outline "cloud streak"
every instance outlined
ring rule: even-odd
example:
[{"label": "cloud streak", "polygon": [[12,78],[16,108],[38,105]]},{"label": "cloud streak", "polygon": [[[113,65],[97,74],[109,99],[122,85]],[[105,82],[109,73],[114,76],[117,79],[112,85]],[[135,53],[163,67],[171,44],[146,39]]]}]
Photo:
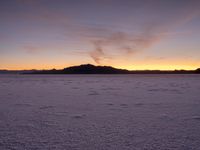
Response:
[{"label": "cloud streak", "polygon": [[121,55],[128,56],[132,56],[140,52],[140,53],[144,50],[151,47],[152,46],[156,43],[160,41],[165,35],[163,32],[163,34],[159,33],[150,33],[146,31],[147,32],[142,33],[138,35],[131,35],[124,32],[119,32],[111,33],[109,36],[102,39],[91,41],[95,48],[94,50],[89,53],[89,54],[94,61],[98,64],[101,64],[102,61],[106,59],[114,59],[107,52],[111,49],[115,51],[115,53],[118,52],[120,56]]},{"label": "cloud streak", "polygon": [[163,23],[158,20],[154,22],[149,22],[143,25],[143,27],[140,32],[136,34],[118,31],[116,32],[110,31],[108,36],[103,37],[95,39],[90,42],[94,45],[95,49],[89,53],[90,57],[98,64],[101,64],[105,58],[112,59],[113,59],[113,57],[109,57],[108,51],[108,47],[115,51],[115,52],[118,51],[121,55],[130,56],[128,57],[135,55],[144,51],[147,50],[160,42],[170,36],[179,34],[180,33],[173,31],[180,27],[186,24],[196,18],[199,17],[200,13],[199,9],[195,9],[185,12],[181,13],[177,15],[176,14],[174,18],[166,19]]}]

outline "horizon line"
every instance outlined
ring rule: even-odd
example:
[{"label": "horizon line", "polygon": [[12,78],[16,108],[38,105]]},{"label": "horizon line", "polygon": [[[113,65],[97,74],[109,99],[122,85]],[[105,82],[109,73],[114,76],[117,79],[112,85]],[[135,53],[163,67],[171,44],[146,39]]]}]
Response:
[{"label": "horizon line", "polygon": [[108,67],[112,67],[117,69],[121,69],[131,71],[194,71],[200,68],[200,67],[198,67],[195,69],[182,69],[184,68],[178,69],[134,69],[136,70],[132,69],[127,69],[119,67],[120,68],[106,65],[96,65],[88,63],[83,64],[75,65],[74,65],[66,67],[60,68],[52,68],[54,67],[47,69],[42,68],[44,69],[34,69],[36,68],[32,69],[1,69],[0,67],[0,71],[29,71],[34,70],[38,71],[47,70],[55,70],[53,69],[57,70],[61,70],[66,68],[78,66],[85,65],[92,65],[98,67],[98,66],[105,67],[105,66]]}]

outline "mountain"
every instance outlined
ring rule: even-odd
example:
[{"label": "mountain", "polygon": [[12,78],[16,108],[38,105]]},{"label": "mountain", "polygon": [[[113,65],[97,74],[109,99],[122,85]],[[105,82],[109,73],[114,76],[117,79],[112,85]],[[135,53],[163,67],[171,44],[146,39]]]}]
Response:
[{"label": "mountain", "polygon": [[31,73],[35,74],[126,74],[130,73],[130,71],[123,69],[117,69],[113,67],[107,66],[96,66],[89,64],[84,64],[84,65],[68,67],[69,68],[65,68],[61,70],[57,70],[53,69],[54,70],[49,70],[37,71]]},{"label": "mountain", "polygon": [[194,71],[199,74],[200,72],[200,68],[199,68]]},{"label": "mountain", "polygon": [[63,72],[66,73],[70,73],[75,74],[73,73],[84,74],[120,74],[129,73],[129,71],[124,69],[118,69],[108,66],[96,66],[89,64],[85,64],[87,65],[83,65],[71,67],[63,69]]}]

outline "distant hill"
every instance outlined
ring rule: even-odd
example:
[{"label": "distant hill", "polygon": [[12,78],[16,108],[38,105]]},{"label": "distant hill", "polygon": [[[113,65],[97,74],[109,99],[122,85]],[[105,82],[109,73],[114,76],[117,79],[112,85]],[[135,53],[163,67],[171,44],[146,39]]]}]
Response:
[{"label": "distant hill", "polygon": [[89,64],[84,64],[84,65],[68,67],[69,68],[65,68],[61,70],[54,70],[56,69],[51,70],[35,71],[31,73],[33,74],[126,74],[130,73],[130,71],[123,69],[118,69],[108,66],[96,66]]},{"label": "distant hill", "polygon": [[194,70],[179,70],[169,71],[151,70],[134,71],[130,71],[125,69],[118,69],[113,67],[107,66],[96,66],[89,64],[83,64],[85,65],[75,66],[74,66],[66,68],[59,70],[54,69],[50,70],[34,71],[26,72],[23,74],[200,74],[200,69]]},{"label": "distant hill", "polygon": [[200,73],[200,68],[199,68],[195,70],[196,73]]}]

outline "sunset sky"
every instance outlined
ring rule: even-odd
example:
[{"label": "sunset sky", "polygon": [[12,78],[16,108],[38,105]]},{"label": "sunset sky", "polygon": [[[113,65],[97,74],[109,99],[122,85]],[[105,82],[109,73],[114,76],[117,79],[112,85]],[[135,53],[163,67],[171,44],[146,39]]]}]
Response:
[{"label": "sunset sky", "polygon": [[13,70],[26,69],[50,69],[54,68],[58,69],[70,66],[90,63],[96,65],[107,65],[119,68],[124,68],[132,70],[155,69],[167,70],[180,69],[195,69],[200,67],[200,0],[0,0],[0,69],[9,69]]}]

